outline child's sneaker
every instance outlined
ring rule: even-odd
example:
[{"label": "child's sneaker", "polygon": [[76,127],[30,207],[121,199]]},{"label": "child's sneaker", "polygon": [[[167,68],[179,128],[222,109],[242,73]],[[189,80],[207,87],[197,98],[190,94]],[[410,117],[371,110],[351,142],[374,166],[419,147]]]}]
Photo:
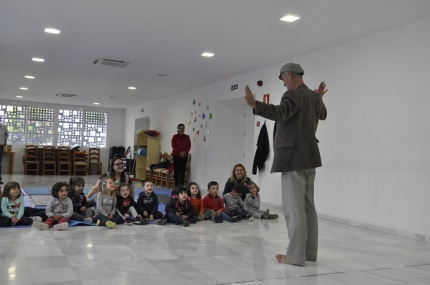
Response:
[{"label": "child's sneaker", "polygon": [[212,221],[215,223],[223,223],[223,218],[222,220],[221,216],[217,216],[215,214],[212,218]]},{"label": "child's sneaker", "polygon": [[144,218],[140,219],[140,220],[138,224],[141,225],[145,225],[149,223],[149,219],[147,218]]},{"label": "child's sneaker", "polygon": [[94,220],[90,217],[87,217],[82,220],[85,222],[92,223],[93,221]]},{"label": "child's sneaker", "polygon": [[167,221],[166,219],[161,219],[159,220],[154,220],[154,224],[162,225],[166,225]]},{"label": "child's sneaker", "polygon": [[183,221],[183,226],[186,227],[188,227],[190,224],[190,222],[186,220]]},{"label": "child's sneaker", "polygon": [[278,214],[269,214],[268,219],[277,219],[279,217]]},{"label": "child's sneaker", "polygon": [[129,219],[125,219],[124,221],[124,225],[131,225],[134,223]]},{"label": "child's sneaker", "polygon": [[253,221],[254,218],[251,216],[249,218],[248,216],[248,221]]},{"label": "child's sneaker", "polygon": [[66,222],[63,223],[54,225],[53,228],[55,230],[66,230],[68,227],[68,223]]},{"label": "child's sneaker", "polygon": [[33,224],[35,222],[42,222],[42,218],[38,216],[34,216],[30,218],[33,220]]},{"label": "child's sneaker", "polygon": [[43,230],[47,230],[49,229],[49,225],[45,223],[38,222],[34,222],[33,224],[33,228],[34,227],[37,229]]},{"label": "child's sneaker", "polygon": [[97,226],[103,226],[104,225],[102,221],[99,219],[98,219],[96,223]]},{"label": "child's sneaker", "polygon": [[241,217],[235,216],[232,217],[228,220],[231,222],[237,222],[241,220]]},{"label": "child's sneaker", "polygon": [[268,209],[263,213],[262,218],[267,220],[269,217],[269,209]]},{"label": "child's sneaker", "polygon": [[116,227],[116,223],[111,221],[107,221],[106,223],[106,227],[108,227],[110,229],[115,229]]}]

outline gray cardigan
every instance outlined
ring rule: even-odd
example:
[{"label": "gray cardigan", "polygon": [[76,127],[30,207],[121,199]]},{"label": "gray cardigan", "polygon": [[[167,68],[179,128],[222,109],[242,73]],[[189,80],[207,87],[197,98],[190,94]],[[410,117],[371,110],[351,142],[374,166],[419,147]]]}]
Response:
[{"label": "gray cardigan", "polygon": [[250,212],[254,212],[255,211],[260,210],[260,197],[258,193],[257,192],[257,196],[253,198],[251,194],[252,193],[248,193],[247,192],[246,197],[244,202]]},{"label": "gray cardigan", "polygon": [[274,129],[274,137],[273,141],[274,155],[271,172],[283,172],[313,168],[322,166],[320,154],[315,134],[318,126],[318,120],[326,120],[327,112],[325,106],[322,100],[322,96],[308,88],[305,84],[301,84],[295,89],[289,90],[285,92],[281,99],[280,105],[266,104],[257,100],[254,113],[268,119],[276,121]]},{"label": "gray cardigan", "polygon": [[73,212],[73,205],[71,199],[67,197],[61,201],[58,198],[52,197],[48,203],[48,204],[45,211],[46,216],[51,217],[55,215],[61,215],[66,218],[70,218],[72,216]]}]

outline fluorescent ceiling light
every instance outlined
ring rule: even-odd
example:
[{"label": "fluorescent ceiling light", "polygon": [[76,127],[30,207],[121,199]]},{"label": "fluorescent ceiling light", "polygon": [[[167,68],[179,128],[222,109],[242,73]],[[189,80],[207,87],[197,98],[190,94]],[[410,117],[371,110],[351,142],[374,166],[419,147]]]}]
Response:
[{"label": "fluorescent ceiling light", "polygon": [[26,87],[20,87],[21,90],[28,90],[28,88]]},{"label": "fluorescent ceiling light", "polygon": [[99,105],[101,103],[96,102],[92,103],[95,105]]},{"label": "fluorescent ceiling light", "polygon": [[32,58],[33,61],[40,62],[44,62],[45,60],[46,59],[38,58]]},{"label": "fluorescent ceiling light", "polygon": [[129,87],[127,88],[131,90],[136,90],[136,87],[131,86]]},{"label": "fluorescent ceiling light", "polygon": [[23,98],[23,96],[19,95],[17,95],[16,98]]},{"label": "fluorescent ceiling light", "polygon": [[297,21],[296,20],[300,19],[300,17],[295,15],[287,15],[279,19],[282,21],[291,22]]},{"label": "fluorescent ceiling light", "polygon": [[44,31],[44,32],[54,34],[60,34],[61,32],[60,30],[52,28],[46,28]]},{"label": "fluorescent ceiling light", "polygon": [[26,75],[25,78],[30,79],[35,79],[35,77],[34,76]]},{"label": "fluorescent ceiling light", "polygon": [[209,52],[205,52],[201,54],[201,56],[208,57],[213,57],[215,54]]}]

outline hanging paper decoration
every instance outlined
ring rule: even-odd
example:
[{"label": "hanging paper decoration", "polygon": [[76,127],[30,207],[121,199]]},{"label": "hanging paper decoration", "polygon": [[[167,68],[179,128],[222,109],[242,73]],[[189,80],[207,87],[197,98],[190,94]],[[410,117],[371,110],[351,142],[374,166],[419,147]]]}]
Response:
[{"label": "hanging paper decoration", "polygon": [[205,126],[207,129],[208,125],[207,121],[206,120]]},{"label": "hanging paper decoration", "polygon": [[196,140],[194,137],[193,139],[194,143]]},{"label": "hanging paper decoration", "polygon": [[194,115],[191,111],[191,116],[193,116]]},{"label": "hanging paper decoration", "polygon": [[193,131],[194,133],[195,129],[193,126]]},{"label": "hanging paper decoration", "polygon": [[202,116],[203,120],[205,118],[205,114],[203,112]]},{"label": "hanging paper decoration", "polygon": [[211,120],[213,117],[212,113],[209,113],[209,119]]},{"label": "hanging paper decoration", "polygon": [[201,117],[200,113],[198,116],[199,117]]},{"label": "hanging paper decoration", "polygon": [[207,104],[206,109],[207,110],[209,110],[209,106]]},{"label": "hanging paper decoration", "polygon": [[197,100],[193,100],[193,105],[195,105],[196,101]]},{"label": "hanging paper decoration", "polygon": [[202,103],[198,103],[198,106],[202,105],[200,104]]},{"label": "hanging paper decoration", "polygon": [[199,130],[195,133],[197,133],[198,136],[200,132]]},{"label": "hanging paper decoration", "polygon": [[196,114],[198,112],[195,110],[194,114]]},{"label": "hanging paper decoration", "polygon": [[206,141],[206,138],[205,135],[203,140]]},{"label": "hanging paper decoration", "polygon": [[188,124],[189,126],[191,123],[191,121],[189,121]]},{"label": "hanging paper decoration", "polygon": [[196,118],[195,116],[194,122],[196,122]]},{"label": "hanging paper decoration", "polygon": [[203,124],[200,124],[200,128],[202,129],[203,128]]}]

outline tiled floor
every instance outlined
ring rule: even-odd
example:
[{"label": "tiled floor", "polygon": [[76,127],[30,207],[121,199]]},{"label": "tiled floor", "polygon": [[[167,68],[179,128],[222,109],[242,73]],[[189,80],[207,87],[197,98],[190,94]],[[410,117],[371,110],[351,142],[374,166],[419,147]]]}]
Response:
[{"label": "tiled floor", "polygon": [[[186,228],[173,225],[118,226],[114,231],[103,227],[76,227],[63,231],[41,231],[33,229],[0,229],[0,284],[62,284],[66,285],[85,284],[103,285],[154,284],[246,284],[271,285],[292,284],[296,285],[323,284],[335,285],[340,284],[430,284],[430,244],[327,221],[320,220],[319,262],[308,262],[306,267],[297,267],[276,263],[275,254],[284,252],[288,242],[285,220],[281,217],[279,220],[216,224],[206,221]],[[19,182],[23,186],[51,186],[55,181],[67,180],[67,177],[43,176],[3,175],[4,182],[12,180]],[[87,187],[97,181],[95,176],[86,178]],[[272,212],[281,213],[278,206]]]}]

